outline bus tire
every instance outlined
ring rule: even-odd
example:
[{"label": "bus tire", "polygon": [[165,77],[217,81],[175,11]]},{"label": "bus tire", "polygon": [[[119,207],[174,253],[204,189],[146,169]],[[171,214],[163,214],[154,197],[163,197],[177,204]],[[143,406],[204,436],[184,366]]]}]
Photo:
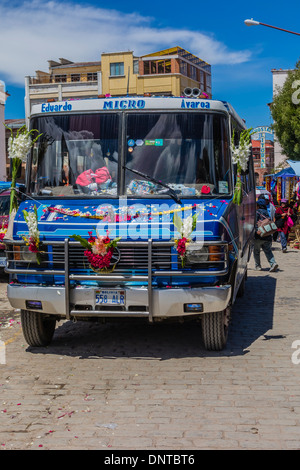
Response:
[{"label": "bus tire", "polygon": [[43,346],[49,345],[53,337],[55,329],[56,321],[56,317],[52,318],[44,315],[44,314],[37,312],[25,310],[21,310],[21,321],[23,334],[26,341],[30,346],[38,347]]},{"label": "bus tire", "polygon": [[228,306],[225,310],[217,312],[207,313],[203,314],[202,321],[202,338],[204,343],[205,349],[210,350],[218,351],[222,350],[226,345],[228,336],[228,332],[231,310]]}]

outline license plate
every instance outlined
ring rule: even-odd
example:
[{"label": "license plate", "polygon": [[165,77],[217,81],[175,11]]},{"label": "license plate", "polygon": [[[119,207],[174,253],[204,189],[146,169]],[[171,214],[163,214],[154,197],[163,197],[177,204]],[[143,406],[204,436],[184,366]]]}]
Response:
[{"label": "license plate", "polygon": [[6,265],[6,257],[2,258],[4,257],[0,258],[0,267],[5,267]]},{"label": "license plate", "polygon": [[117,290],[98,290],[100,291],[96,291],[96,298],[95,296],[96,305],[110,305],[112,306],[117,305],[121,305],[121,306],[125,305],[125,291]]}]

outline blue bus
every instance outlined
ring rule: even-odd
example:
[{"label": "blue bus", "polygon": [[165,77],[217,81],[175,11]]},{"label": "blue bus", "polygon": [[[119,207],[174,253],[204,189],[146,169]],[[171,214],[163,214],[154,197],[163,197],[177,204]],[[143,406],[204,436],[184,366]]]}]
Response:
[{"label": "blue bus", "polygon": [[[232,161],[230,146],[232,135],[237,139],[246,126],[228,102],[185,97],[143,97],[132,96],[45,103],[32,106],[30,126],[41,134],[28,157],[25,194],[13,222],[12,236],[7,241],[7,271],[10,277],[7,294],[12,307],[20,310],[24,337],[30,346],[44,346],[51,342],[58,320],[108,321],[112,319],[140,318],[150,322],[169,320],[180,321],[199,321],[199,344],[210,350],[222,350],[226,345],[232,307],[237,297],[244,292],[255,224],[255,187],[252,157],[248,160],[248,169],[242,173],[243,195],[241,204],[235,204],[232,198],[238,170]],[[27,214],[35,214],[38,242],[34,244]]]}]

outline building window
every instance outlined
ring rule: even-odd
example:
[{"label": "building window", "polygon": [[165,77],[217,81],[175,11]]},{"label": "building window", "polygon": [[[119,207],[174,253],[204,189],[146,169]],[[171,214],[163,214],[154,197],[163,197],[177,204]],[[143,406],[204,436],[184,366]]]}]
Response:
[{"label": "building window", "polygon": [[144,74],[146,75],[150,73],[149,70],[150,72],[150,63],[149,61],[145,61],[144,64]]},{"label": "building window", "polygon": [[184,61],[180,61],[180,74],[187,76],[187,63]]},{"label": "building window", "polygon": [[124,62],[119,62],[117,63],[111,63],[110,66],[110,76],[120,76],[124,75]]},{"label": "building window", "polygon": [[168,60],[163,61],[165,62],[164,65],[165,69],[164,73],[171,73],[171,61],[170,59]]},{"label": "building window", "polygon": [[201,70],[199,70],[199,79],[200,85],[203,90],[204,87],[204,72]]},{"label": "building window", "polygon": [[71,74],[71,82],[79,82],[80,80],[80,74]]},{"label": "building window", "polygon": [[211,93],[211,76],[210,74],[206,74],[205,77],[205,81],[206,87],[205,85],[206,91],[207,93]]},{"label": "building window", "polygon": [[139,72],[139,60],[133,60],[133,74],[138,74]]},{"label": "building window", "polygon": [[66,82],[67,80],[67,75],[55,75],[54,78],[55,79],[55,83]]},{"label": "building window", "polygon": [[196,81],[197,81],[197,71],[196,66],[195,68],[192,64],[191,66],[190,64],[189,77],[192,79]]},{"label": "building window", "polygon": [[149,61],[144,61],[144,73],[145,75],[150,74],[164,74],[171,73],[171,60],[169,59],[165,59],[167,60],[161,59],[163,60]]},{"label": "building window", "polygon": [[87,81],[97,81],[97,72],[95,73],[87,73]]}]

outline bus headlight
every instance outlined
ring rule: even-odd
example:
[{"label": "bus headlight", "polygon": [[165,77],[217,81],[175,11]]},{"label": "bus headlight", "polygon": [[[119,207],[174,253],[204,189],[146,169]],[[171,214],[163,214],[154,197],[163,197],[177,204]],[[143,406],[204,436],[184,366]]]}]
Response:
[{"label": "bus headlight", "polygon": [[29,247],[27,246],[21,246],[20,251],[20,259],[25,261],[32,262],[33,262],[37,261],[37,258],[36,253],[29,251]]},{"label": "bus headlight", "polygon": [[207,262],[209,258],[209,250],[207,246],[205,246],[197,244],[190,244],[187,248],[186,254],[187,262],[193,264],[198,264],[202,262]]}]

